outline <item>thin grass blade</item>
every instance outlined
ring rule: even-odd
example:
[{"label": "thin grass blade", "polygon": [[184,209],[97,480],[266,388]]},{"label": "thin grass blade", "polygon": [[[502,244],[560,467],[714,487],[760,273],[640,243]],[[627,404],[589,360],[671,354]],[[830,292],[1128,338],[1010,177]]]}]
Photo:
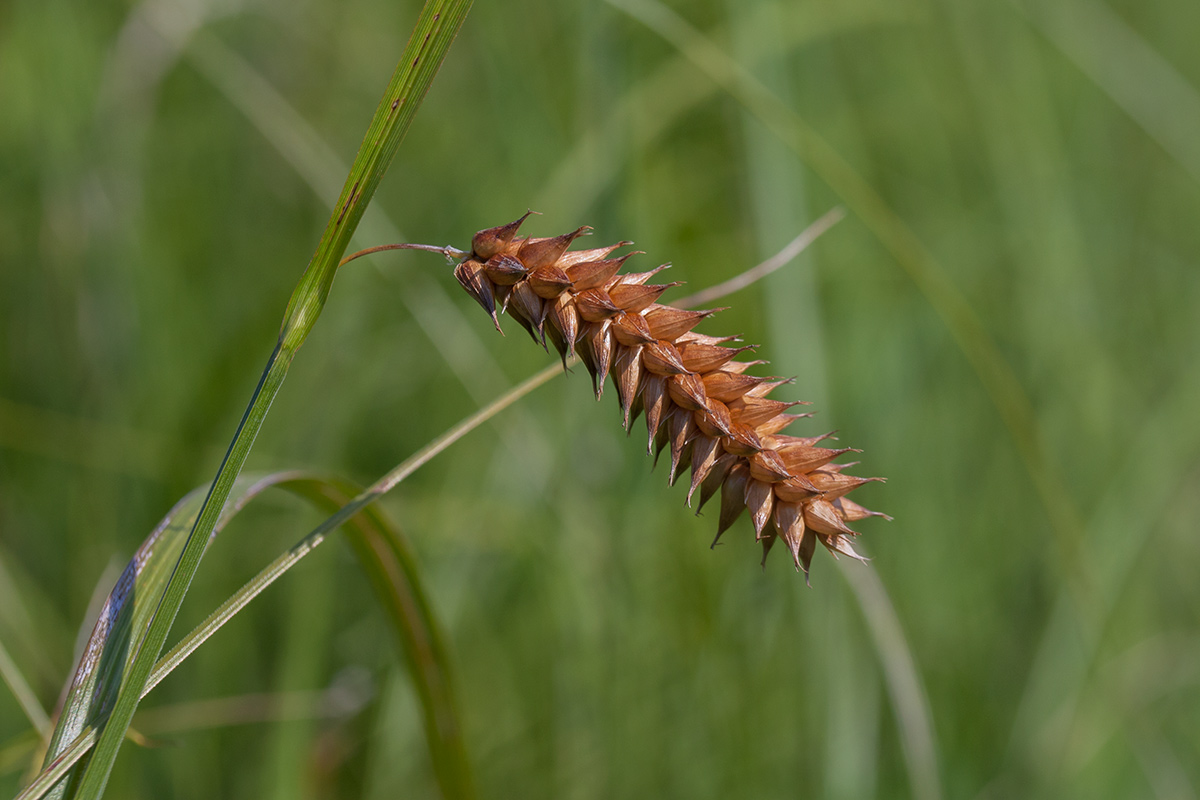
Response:
[{"label": "thin grass blade", "polygon": [[428,0],[362,143],[340,197],[314,255],[289,302],[277,344],[190,533],[143,636],[140,631],[130,638],[136,645],[127,669],[109,678],[120,681],[120,689],[101,731],[91,760],[85,767],[77,796],[95,800],[102,795],[115,760],[151,672],[201,560],[210,534],[216,525],[271,404],[283,383],[292,359],[319,317],[344,251],[470,8],[470,0]]}]

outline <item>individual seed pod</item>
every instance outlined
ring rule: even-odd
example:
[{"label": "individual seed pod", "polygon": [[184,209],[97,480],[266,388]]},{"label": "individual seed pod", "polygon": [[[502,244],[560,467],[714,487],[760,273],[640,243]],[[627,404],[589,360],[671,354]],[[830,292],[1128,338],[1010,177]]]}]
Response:
[{"label": "individual seed pod", "polygon": [[805,533],[805,526],[801,503],[777,501],[774,507],[773,517],[776,528],[792,554],[797,571],[802,569],[800,550]]},{"label": "individual seed pod", "polygon": [[704,374],[703,381],[708,395],[728,404],[744,395],[751,389],[764,381],[762,377],[733,374],[726,371],[717,371]]},{"label": "individual seed pod", "polygon": [[705,504],[721,489],[728,474],[741,461],[740,457],[719,450],[719,455],[705,477],[701,480],[700,491],[700,497],[697,507],[696,515],[699,516]]},{"label": "individual seed pod", "polygon": [[[735,336],[717,337],[699,333],[692,331],[679,335],[675,341],[677,345],[688,344],[701,344],[711,346],[715,346],[722,345],[729,342],[740,341],[739,337]],[[749,349],[754,349],[758,345],[751,345]]]},{"label": "individual seed pod", "polygon": [[878,516],[890,521],[893,518],[886,514],[870,510],[855,502],[845,497],[841,497],[831,501],[845,521],[850,522],[856,522],[874,516]]},{"label": "individual seed pod", "polygon": [[717,309],[697,311],[683,310],[668,306],[655,305],[645,312],[645,319],[649,325],[652,336],[656,339],[674,341],[683,334],[689,331],[706,318],[722,309]]},{"label": "individual seed pod", "polygon": [[792,477],[782,459],[777,452],[769,449],[764,449],[748,457],[751,475],[755,480],[767,483],[777,483]]},{"label": "individual seed pod", "polygon": [[671,375],[667,379],[667,385],[668,395],[674,403],[685,411],[689,412],[703,411],[707,409],[707,396],[705,395],[703,383],[696,375],[689,373]]},{"label": "individual seed pod", "polygon": [[590,226],[582,226],[573,232],[555,237],[539,239],[529,239],[521,245],[518,251],[518,258],[531,270],[556,263],[574,240],[584,233],[591,230]]},{"label": "individual seed pod", "polygon": [[858,553],[853,547],[850,540],[847,536],[839,534],[831,535],[819,535],[820,542],[836,557],[839,553],[850,557],[865,563],[870,560]]},{"label": "individual seed pod", "polygon": [[475,234],[472,241],[472,250],[482,261],[486,261],[492,257],[504,251],[512,240],[521,225],[533,212],[528,211],[518,219],[508,224],[480,231]]},{"label": "individual seed pod", "polygon": [[623,285],[630,285],[643,284],[647,282],[656,275],[664,270],[669,268],[670,264],[664,264],[649,271],[640,273],[630,273],[619,275],[614,278],[614,282]]},{"label": "individual seed pod", "polygon": [[579,339],[579,352],[592,377],[594,393],[599,401],[610,371],[613,355],[613,340],[610,321],[606,320],[602,322],[584,324]]},{"label": "individual seed pod", "polygon": [[599,287],[582,291],[575,295],[574,300],[582,319],[588,322],[597,322],[608,319],[620,313],[621,309],[613,303],[607,292]]},{"label": "individual seed pod", "polygon": [[807,476],[822,494],[824,500],[832,501],[869,482],[882,482],[883,478],[865,478],[847,475],[839,472],[820,469],[810,472]]},{"label": "individual seed pod", "polygon": [[536,342],[545,347],[545,342],[543,329],[545,316],[545,303],[532,289],[526,280],[514,285],[510,302],[510,312],[519,319],[524,318],[532,328],[530,332]]},{"label": "individual seed pod", "polygon": [[698,428],[707,436],[717,439],[731,435],[733,423],[728,407],[717,400],[708,397],[706,409],[695,411],[695,417]]},{"label": "individual seed pod", "polygon": [[613,333],[618,343],[626,347],[653,343],[658,340],[651,334],[648,324],[643,316],[636,314],[629,314],[622,312],[613,318]]},{"label": "individual seed pod", "polygon": [[763,449],[761,440],[752,428],[743,424],[734,422],[731,428],[730,435],[722,439],[722,444],[726,451],[741,456],[748,456]]},{"label": "individual seed pod", "polygon": [[800,404],[800,401],[787,402],[763,398],[742,396],[729,403],[729,410],[734,419],[757,429],[759,425],[775,418],[791,407]]},{"label": "individual seed pod", "polygon": [[774,484],[774,489],[778,497],[782,500],[790,502],[802,502],[810,500],[820,493],[807,477],[801,474],[792,476]]},{"label": "individual seed pod", "polygon": [[774,504],[775,496],[771,484],[762,482],[750,477],[746,482],[744,501],[750,512],[756,535],[756,539],[761,539],[765,528],[770,519]]},{"label": "individual seed pod", "polygon": [[628,313],[638,313],[650,306],[668,289],[678,285],[678,283],[652,285],[620,284],[611,287],[608,291],[615,305]]},{"label": "individual seed pod", "polygon": [[664,377],[653,374],[644,374],[641,395],[645,411],[648,435],[648,445],[647,450],[649,453],[660,426],[669,408]]},{"label": "individual seed pod", "polygon": [[809,572],[812,559],[815,553],[816,543],[817,537],[813,531],[806,526],[805,532],[800,545],[799,556],[802,569],[805,575],[806,584],[809,584]]},{"label": "individual seed pod", "polygon": [[748,347],[730,348],[693,342],[688,342],[677,345],[684,364],[690,372],[707,373],[719,369],[740,353],[752,348]]},{"label": "individual seed pod", "polygon": [[670,434],[671,466],[668,478],[669,485],[673,486],[680,471],[680,466],[686,450],[697,433],[691,414],[682,409],[677,408],[672,413],[670,420]]},{"label": "individual seed pod", "polygon": [[565,369],[567,357],[574,354],[576,340],[579,335],[579,320],[577,311],[569,296],[564,294],[548,304],[547,318],[550,323],[550,329],[556,345],[562,357]]},{"label": "individual seed pod", "polygon": [[[634,243],[630,241],[623,241],[597,248],[572,251],[568,251],[562,254],[556,263],[565,270],[586,262],[597,262],[605,260],[611,253],[620,248]],[[622,262],[631,255],[639,254],[639,250],[619,258]]]},{"label": "individual seed pod", "polygon": [[500,254],[494,256],[485,263],[483,268],[489,279],[498,286],[511,286],[523,279],[529,272],[522,263],[509,255]]},{"label": "individual seed pod", "polygon": [[497,330],[502,332],[498,320],[495,303],[495,287],[483,270],[482,264],[475,259],[467,259],[457,265],[454,271],[454,276],[471,297],[475,299],[491,317]]},{"label": "individual seed pod", "polygon": [[582,262],[566,267],[565,271],[572,283],[574,290],[579,291],[601,287],[607,283],[619,270],[625,261],[634,254],[630,253],[617,258]]},{"label": "individual seed pod", "polygon": [[695,437],[692,443],[692,474],[686,503],[690,508],[692,498],[694,494],[714,466],[721,451],[718,439],[701,434]]},{"label": "individual seed pod", "polygon": [[572,288],[572,283],[566,272],[552,264],[537,268],[530,273],[528,279],[531,287],[538,296],[550,300],[557,298],[564,292]]},{"label": "individual seed pod", "polygon": [[835,507],[828,501],[818,499],[805,504],[804,512],[806,525],[813,529],[818,533],[830,535],[844,534],[853,536],[859,534],[847,526]]},{"label": "individual seed pod", "polygon": [[642,351],[642,356],[646,369],[654,374],[667,376],[681,374],[687,372],[675,347],[670,343],[653,340],[646,344]]},{"label": "individual seed pod", "polygon": [[[822,434],[809,437],[798,437],[786,435],[775,437],[781,446],[791,445],[807,447],[811,447],[827,439],[835,439],[836,429]],[[848,447],[847,451],[856,452],[861,452]]]},{"label": "individual seed pod", "polygon": [[801,414],[780,414],[773,418],[767,421],[754,426],[760,436],[771,436],[785,429],[795,421],[804,418],[812,417],[813,413],[805,413]]},{"label": "individual seed pod", "polygon": [[642,369],[641,347],[632,348],[621,348],[615,359],[613,377],[617,390],[623,416],[624,426],[627,430],[632,422],[630,417],[634,400],[641,383]]},{"label": "individual seed pod", "polygon": [[743,464],[735,464],[725,477],[721,485],[721,505],[717,533],[713,543],[715,545],[720,536],[732,525],[746,508],[745,495],[747,483],[749,479],[748,468]]},{"label": "individual seed pod", "polygon": [[782,457],[789,471],[793,474],[809,472],[820,467],[844,453],[851,451],[852,448],[834,449],[815,447],[809,447],[802,444],[783,444],[777,446],[777,451]]}]

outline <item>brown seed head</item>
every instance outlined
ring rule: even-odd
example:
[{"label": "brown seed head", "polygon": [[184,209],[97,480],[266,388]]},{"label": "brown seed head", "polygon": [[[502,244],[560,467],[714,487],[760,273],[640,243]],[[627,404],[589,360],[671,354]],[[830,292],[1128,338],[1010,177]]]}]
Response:
[{"label": "brown seed head", "polygon": [[806,576],[818,541],[831,552],[862,560],[849,541],[858,534],[847,524],[882,514],[867,509],[844,496],[866,483],[882,479],[848,476],[843,470],[852,465],[832,462],[852,449],[817,446],[832,434],[809,437],[786,436],[780,432],[805,414],[785,413],[798,403],[769,399],[772,390],[792,380],[747,375],[746,369],[765,362],[735,360],[752,347],[725,347],[736,337],[715,337],[692,330],[715,311],[685,310],[657,303],[666,290],[678,284],[649,284],[650,279],[667,265],[640,274],[618,272],[632,253],[610,259],[612,253],[629,242],[586,250],[569,251],[572,241],[590,229],[583,227],[558,237],[521,239],[515,235],[528,214],[511,223],[479,232],[472,240],[472,254],[455,268],[455,278],[495,321],[498,307],[513,316],[539,344],[553,343],[565,362],[575,352],[589,371],[598,399],[608,378],[615,384],[626,429],[644,412],[650,453],[670,453],[669,482],[691,468],[687,503],[699,491],[698,512],[719,491],[721,498],[717,540],[747,508],[765,557],[777,539],[784,542],[795,564]]}]

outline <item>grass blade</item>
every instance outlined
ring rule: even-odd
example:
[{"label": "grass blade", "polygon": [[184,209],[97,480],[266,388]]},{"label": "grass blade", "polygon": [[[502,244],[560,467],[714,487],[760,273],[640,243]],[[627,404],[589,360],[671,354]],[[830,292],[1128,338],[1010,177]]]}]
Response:
[{"label": "grass blade", "polygon": [[50,722],[48,717],[38,701],[35,694],[4,646],[0,641],[0,677],[9,688],[31,723],[38,732],[44,735],[50,728]]},{"label": "grass blade", "polygon": [[136,630],[128,643],[133,657],[105,676],[106,682],[121,685],[81,781],[78,796],[91,799],[100,797],[154,664],[196,572],[209,539],[274,398],[282,384],[292,360],[321,313],[341,257],[365,209],[384,174],[469,9],[470,0],[428,0],[364,139],[338,202],[315,253],[288,304],[278,342],[227,453],[145,631]]},{"label": "grass blade", "polygon": [[[467,798],[475,795],[446,643],[432,611],[411,546],[396,525],[373,504],[348,521],[345,532],[362,568],[374,587],[379,601],[393,628],[423,708],[426,734],[435,773],[443,794],[446,798]],[[347,481],[312,477],[289,481],[281,486],[332,512],[349,503],[362,489]]]}]

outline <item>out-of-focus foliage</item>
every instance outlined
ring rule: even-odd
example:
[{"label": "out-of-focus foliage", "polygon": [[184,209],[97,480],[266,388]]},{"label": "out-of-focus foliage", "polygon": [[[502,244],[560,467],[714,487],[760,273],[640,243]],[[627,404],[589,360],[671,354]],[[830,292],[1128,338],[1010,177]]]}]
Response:
[{"label": "out-of-focus foliage", "polygon": [[[886,247],[854,213],[817,243],[804,262],[731,299],[712,331],[741,331],[820,413],[804,431],[838,428],[885,484],[862,490],[862,502],[897,519],[863,522],[862,548],[890,598],[927,695],[886,679],[903,655],[880,646],[871,626],[888,608],[818,553],[812,590],[778,558],[761,574],[745,520],[710,553],[711,519],[695,520],[618,424],[615,402],[594,403],[582,372],[556,382],[410,479],[388,507],[413,537],[455,649],[476,776],[484,796],[758,796],[897,797],[913,793],[904,729],[926,701],[937,741],[937,780],[945,797],[1187,796],[1200,786],[1200,589],[1200,507],[1200,269],[1200,5],[1177,1],[673,2],[671,7],[835,148],[927,249],[943,283],[960,294],[1022,394],[1008,397]],[[280,317],[416,14],[414,3],[22,1],[0,5],[0,640],[44,707],[53,707],[94,594],[176,499],[210,477],[273,343]],[[605,242],[626,237],[696,287],[716,282],[772,253],[839,198],[800,155],[709,77],[713,73],[613,4],[514,2],[476,5],[362,226],[364,247],[390,236],[463,247],[473,231],[540,209],[529,231],[547,234],[591,223]],[[349,550],[338,544],[319,551],[218,635],[148,698],[140,731],[176,746],[123,750],[109,790],[122,797],[390,796],[434,791],[415,700]],[[270,416],[250,467],[314,466],[370,481],[468,412],[548,361],[513,325],[499,338],[435,256],[393,253],[346,269]],[[178,628],[194,623],[313,523],[313,516],[282,500],[235,522],[206,559]],[[0,689],[0,767],[30,727],[15,699]],[[1032,410],[1020,430],[997,410],[1015,402]],[[0,796],[19,787],[20,764],[0,775]]]}]

